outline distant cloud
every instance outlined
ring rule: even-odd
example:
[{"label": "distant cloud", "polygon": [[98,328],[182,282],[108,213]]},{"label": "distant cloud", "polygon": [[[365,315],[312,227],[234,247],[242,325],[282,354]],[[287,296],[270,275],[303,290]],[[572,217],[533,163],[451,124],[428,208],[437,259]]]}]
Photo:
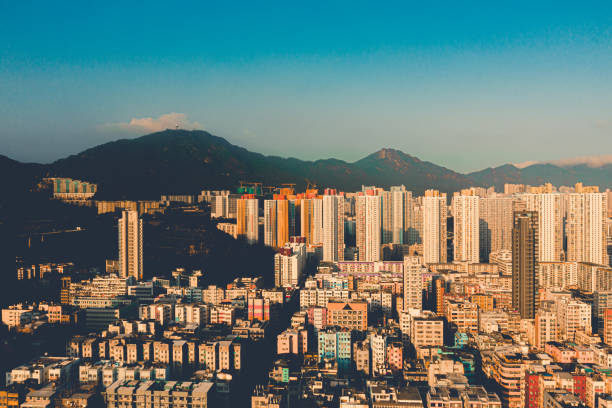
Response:
[{"label": "distant cloud", "polygon": [[132,118],[129,122],[107,123],[99,126],[99,129],[103,131],[116,132],[134,132],[132,133],[155,132],[167,129],[174,129],[178,124],[178,128],[190,130],[204,128],[201,124],[196,121],[190,121],[185,113],[177,113],[173,112],[171,113],[163,114],[156,118],[149,117],[139,118]]},{"label": "distant cloud", "polygon": [[526,161],[524,162],[518,163],[514,163],[513,165],[518,168],[522,169],[530,166],[536,164],[541,163],[537,161]]},{"label": "distant cloud", "polygon": [[566,167],[578,165],[586,165],[592,168],[598,168],[607,165],[612,164],[612,155],[598,155],[594,156],[584,156],[572,158],[562,159],[550,161],[528,161],[514,164],[514,166],[521,169],[535,164],[551,164],[562,167]]}]

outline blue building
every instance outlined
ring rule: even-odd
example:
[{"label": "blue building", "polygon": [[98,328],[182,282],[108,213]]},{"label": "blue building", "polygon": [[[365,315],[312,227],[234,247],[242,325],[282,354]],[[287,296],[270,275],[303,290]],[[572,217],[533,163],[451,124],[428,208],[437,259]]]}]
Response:
[{"label": "blue building", "polygon": [[319,361],[328,360],[336,360],[337,362],[339,371],[344,372],[349,370],[351,366],[351,356],[352,332],[346,329],[335,327],[331,327],[318,332],[318,353]]}]

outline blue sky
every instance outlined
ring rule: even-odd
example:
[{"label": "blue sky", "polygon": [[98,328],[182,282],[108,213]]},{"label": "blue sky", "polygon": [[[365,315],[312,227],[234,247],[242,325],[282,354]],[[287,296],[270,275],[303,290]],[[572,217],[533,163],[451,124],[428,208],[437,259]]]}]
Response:
[{"label": "blue sky", "polygon": [[322,2],[318,4],[267,1],[257,2],[80,2],[4,1],[0,21],[0,153],[19,160],[48,162],[106,141],[137,136],[179,120],[183,126],[204,129],[257,152],[310,159],[334,157],[352,161],[384,147],[392,147],[461,172],[512,162],[547,160],[612,153],[612,2],[435,2],[435,7],[422,2]]}]

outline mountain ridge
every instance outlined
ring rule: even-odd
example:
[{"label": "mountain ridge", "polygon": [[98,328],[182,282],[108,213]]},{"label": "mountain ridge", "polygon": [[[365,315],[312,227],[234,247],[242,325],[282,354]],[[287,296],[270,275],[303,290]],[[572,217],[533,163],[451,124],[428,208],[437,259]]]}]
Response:
[{"label": "mountain ridge", "polygon": [[[46,176],[71,177],[94,182],[99,185],[98,197],[110,199],[151,199],[165,193],[194,193],[203,189],[233,188],[242,181],[261,182],[265,185],[279,185],[283,183],[295,183],[298,189],[302,189],[309,183],[315,183],[321,188],[330,187],[348,191],[359,190],[363,184],[383,187],[402,184],[419,195],[426,189],[433,188],[449,193],[471,186],[494,186],[501,192],[505,183],[538,185],[548,181],[556,185],[573,185],[577,180],[604,188],[612,186],[612,164],[595,168],[582,164],[561,167],[548,163],[538,163],[522,168],[508,164],[463,174],[392,148],[385,147],[354,162],[331,158],[309,161],[291,157],[283,157],[252,152],[225,139],[205,131],[172,130],[168,129],[131,139],[120,139],[98,145],[48,164],[22,163],[0,155],[0,170],[13,184],[32,183],[34,179]],[[18,177],[10,178],[17,173]]]}]

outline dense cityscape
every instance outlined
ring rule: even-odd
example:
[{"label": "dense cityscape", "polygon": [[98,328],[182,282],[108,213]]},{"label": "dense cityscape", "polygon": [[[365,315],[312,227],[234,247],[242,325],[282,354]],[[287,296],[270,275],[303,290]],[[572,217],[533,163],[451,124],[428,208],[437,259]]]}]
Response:
[{"label": "dense cityscape", "polygon": [[[232,191],[202,191],[196,195],[162,195],[158,201],[97,201],[95,183],[65,178],[47,178],[38,185],[39,192],[69,211],[86,211],[93,217],[106,217],[114,258],[106,259],[103,270],[68,261],[28,263],[36,245],[45,246],[44,235],[23,235],[25,258],[18,258],[15,278],[22,291],[18,301],[1,309],[7,333],[4,350],[28,349],[3,361],[5,385],[0,392],[0,406],[36,408],[55,407],[159,408],[245,406],[258,407],[565,408],[605,408],[612,403],[612,271],[609,254],[612,249],[612,192],[598,187],[505,184],[503,192],[474,186],[448,195],[432,188],[419,197],[402,185],[384,189],[369,185],[354,193],[309,185],[303,193],[296,192],[294,184],[271,187],[245,182]],[[145,270],[147,225],[160,223],[161,218],[178,219],[176,214],[196,214],[229,239],[264,252],[269,268],[259,275],[247,265],[242,275],[211,278],[208,271],[178,265],[154,277]],[[75,225],[57,235],[82,234],[83,227]]]},{"label": "dense cityscape", "polygon": [[308,1],[7,1],[0,2],[0,408],[612,408],[612,1]]}]

